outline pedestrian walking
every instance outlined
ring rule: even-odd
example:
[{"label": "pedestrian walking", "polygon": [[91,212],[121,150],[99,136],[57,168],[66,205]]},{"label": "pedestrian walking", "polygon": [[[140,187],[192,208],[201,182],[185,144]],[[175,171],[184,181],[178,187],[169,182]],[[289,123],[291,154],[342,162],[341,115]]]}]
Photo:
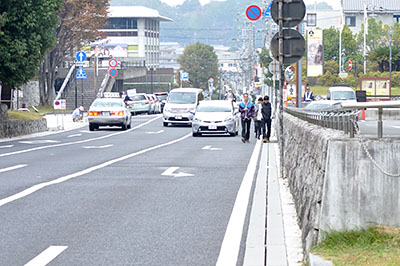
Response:
[{"label": "pedestrian walking", "polygon": [[244,95],[243,93],[243,100],[239,105],[239,111],[241,114],[242,135],[242,142],[245,143],[245,142],[249,143],[250,134],[251,120],[253,116],[255,111],[255,107],[253,103],[249,100],[249,96],[246,92]]},{"label": "pedestrian walking", "polygon": [[262,120],[263,138],[264,143],[266,143],[270,142],[271,128],[271,119],[272,109],[271,104],[269,101],[269,96],[264,96],[264,100],[262,104]]},{"label": "pedestrian walking", "polygon": [[256,139],[260,139],[261,134],[262,130],[262,126],[261,125],[263,117],[262,114],[262,106],[263,98],[261,97],[259,97],[257,102],[255,106],[255,113],[254,117],[255,129],[255,133]]}]

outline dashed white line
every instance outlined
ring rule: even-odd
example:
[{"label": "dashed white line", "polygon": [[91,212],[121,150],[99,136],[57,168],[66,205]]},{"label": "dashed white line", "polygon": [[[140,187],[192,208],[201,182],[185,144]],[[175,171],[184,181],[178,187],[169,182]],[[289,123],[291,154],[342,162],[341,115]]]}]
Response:
[{"label": "dashed white line", "polygon": [[124,134],[142,127],[160,118],[162,116],[158,116],[148,121],[130,129],[125,131],[122,131],[103,136],[72,142],[55,144],[51,145],[44,146],[27,149],[23,150],[6,153],[0,154],[0,157],[10,156],[13,155],[25,153],[33,151],[41,150],[49,148],[58,147],[68,146],[71,145],[85,143],[89,142],[108,138],[122,134]]},{"label": "dashed white line", "polygon": [[82,136],[82,134],[75,134],[67,136],[67,138],[70,138]]},{"label": "dashed white line", "polygon": [[110,145],[96,146],[84,146],[81,148],[90,149],[102,149],[114,146],[113,144],[108,144]]},{"label": "dashed white line", "polygon": [[53,143],[57,143],[60,141],[52,140],[34,140],[32,141],[19,141],[19,143],[24,144],[40,144]]},{"label": "dashed white line", "polygon": [[222,150],[222,148],[214,148],[211,146],[205,146],[201,149],[204,150],[208,150],[213,151]]},{"label": "dashed white line", "polygon": [[225,234],[222,244],[216,266],[236,266],[243,232],[243,228],[246,216],[247,209],[251,190],[261,146],[261,142],[259,140],[254,149],[245,174],[238,192],[232,212],[230,218]]},{"label": "dashed white line", "polygon": [[69,247],[67,246],[51,246],[45,250],[36,257],[24,265],[25,266],[44,266],[51,262],[53,260],[64,251]]},{"label": "dashed white line", "polygon": [[4,146],[0,146],[0,148],[11,148],[15,145],[2,145]]},{"label": "dashed white line", "polygon": [[118,162],[123,161],[128,159],[163,147],[168,146],[181,141],[191,136],[191,132],[190,134],[184,136],[180,138],[161,144],[133,153],[120,157],[86,169],[72,174],[55,179],[51,181],[46,182],[37,184],[18,193],[8,197],[0,200],[0,207],[6,204],[22,198],[27,196],[33,193],[46,187],[64,182],[69,180],[92,172],[106,167],[114,164]]},{"label": "dashed white line", "polygon": [[25,164],[19,164],[21,165],[16,165],[11,167],[0,169],[0,173],[2,173],[14,170],[28,166]]}]

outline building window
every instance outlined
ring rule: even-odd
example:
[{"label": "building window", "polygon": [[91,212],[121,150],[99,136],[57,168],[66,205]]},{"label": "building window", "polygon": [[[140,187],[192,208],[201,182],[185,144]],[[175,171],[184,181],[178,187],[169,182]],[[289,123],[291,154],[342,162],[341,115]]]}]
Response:
[{"label": "building window", "polygon": [[126,18],[109,18],[106,23],[105,27],[103,28],[108,29],[137,29],[137,21],[136,19]]},{"label": "building window", "polygon": [[317,25],[317,14],[315,13],[308,13],[307,16],[307,26],[310,27],[316,27]]},{"label": "building window", "polygon": [[114,32],[106,32],[106,34],[104,34],[108,37],[133,37],[138,36],[138,32],[136,31],[125,31],[121,32],[117,31],[112,31]]},{"label": "building window", "polygon": [[346,25],[350,27],[356,27],[356,17],[354,16],[346,16],[345,19],[345,25]]},{"label": "building window", "polygon": [[393,17],[394,22],[400,23],[400,14],[394,14]]}]

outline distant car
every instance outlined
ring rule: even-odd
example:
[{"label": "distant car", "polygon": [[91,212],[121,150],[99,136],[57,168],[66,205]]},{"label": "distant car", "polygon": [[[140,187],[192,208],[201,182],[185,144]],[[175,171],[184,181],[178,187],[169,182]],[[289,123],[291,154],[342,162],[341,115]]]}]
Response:
[{"label": "distant car", "polygon": [[352,102],[356,103],[357,102],[356,97],[354,90],[350,87],[345,85],[333,85],[333,86],[329,88],[327,98],[327,100],[329,100],[337,102]]},{"label": "distant car", "polygon": [[192,133],[194,137],[199,136],[203,134],[228,134],[234,136],[238,134],[239,126],[239,116],[237,111],[236,113],[232,102],[224,100],[214,100],[210,101],[202,101],[197,108],[195,115],[192,122]]},{"label": "distant car", "polygon": [[131,115],[130,111],[124,103],[123,99],[119,98],[99,98],[94,101],[90,107],[88,112],[89,130],[92,131],[99,129],[99,126],[121,126],[124,131],[128,128],[131,128]]},{"label": "distant car", "polygon": [[152,110],[152,109],[150,101],[145,93],[140,93],[130,96],[131,100],[132,101],[128,101],[129,108],[132,114],[136,114],[145,113],[149,114]]},{"label": "distant car", "polygon": [[148,94],[147,96],[149,97],[151,101],[153,106],[152,107],[152,113],[159,114],[157,113],[161,113],[161,104],[158,98],[153,94]]},{"label": "distant car", "polygon": [[309,110],[313,110],[317,111],[327,109],[339,109],[341,108],[341,104],[339,102],[328,100],[323,100],[321,101],[314,101],[309,103],[304,109]]},{"label": "distant car", "polygon": [[164,107],[166,103],[168,96],[168,92],[158,92],[156,93],[155,94],[156,98],[157,97],[161,104],[161,112],[163,112]]}]

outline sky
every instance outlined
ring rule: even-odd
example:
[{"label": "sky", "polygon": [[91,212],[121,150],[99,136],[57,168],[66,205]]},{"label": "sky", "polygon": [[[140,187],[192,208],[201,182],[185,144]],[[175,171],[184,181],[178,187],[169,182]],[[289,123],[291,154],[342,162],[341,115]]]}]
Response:
[{"label": "sky", "polygon": [[[304,1],[306,5],[313,4],[316,2],[326,2],[330,4],[334,9],[340,9],[340,0],[304,0]],[[162,2],[167,3],[167,4],[172,6],[181,4],[186,0],[161,0]],[[200,3],[203,5],[208,3],[212,0],[200,0]],[[255,4],[257,4],[257,2],[261,3],[264,1],[260,0],[254,0]],[[222,0],[215,0],[218,1],[224,1]]]}]

